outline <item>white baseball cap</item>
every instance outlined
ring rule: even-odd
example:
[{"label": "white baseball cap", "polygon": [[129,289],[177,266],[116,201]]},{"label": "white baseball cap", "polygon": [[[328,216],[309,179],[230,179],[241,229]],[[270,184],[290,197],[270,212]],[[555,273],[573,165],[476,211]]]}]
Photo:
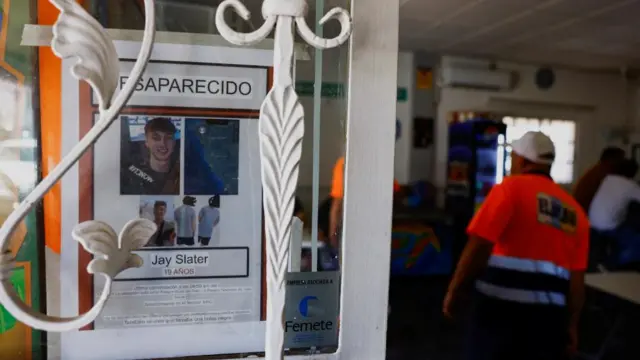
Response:
[{"label": "white baseball cap", "polygon": [[543,133],[531,131],[526,133],[520,138],[512,142],[512,151],[528,160],[538,164],[550,165],[553,163],[555,156],[555,146],[549,137]]}]

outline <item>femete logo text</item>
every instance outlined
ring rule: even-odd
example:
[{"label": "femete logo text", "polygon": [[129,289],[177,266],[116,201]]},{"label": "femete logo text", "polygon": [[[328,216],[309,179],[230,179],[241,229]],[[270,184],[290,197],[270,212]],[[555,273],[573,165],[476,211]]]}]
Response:
[{"label": "femete logo text", "polygon": [[332,321],[326,321],[322,321],[312,322],[303,322],[285,321],[285,332],[293,331],[294,332],[313,332],[322,331],[333,330],[333,325],[334,325]]}]

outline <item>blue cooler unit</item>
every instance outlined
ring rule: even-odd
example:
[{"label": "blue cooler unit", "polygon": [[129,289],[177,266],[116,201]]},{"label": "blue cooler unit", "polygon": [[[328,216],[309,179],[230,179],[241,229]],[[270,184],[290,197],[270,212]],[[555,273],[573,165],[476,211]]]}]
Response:
[{"label": "blue cooler unit", "polygon": [[446,189],[446,207],[453,214],[464,217],[471,217],[480,206],[491,189],[495,184],[501,182],[505,174],[505,152],[504,143],[506,132],[506,124],[482,118],[478,118],[450,125],[449,130],[449,141],[447,182]]}]

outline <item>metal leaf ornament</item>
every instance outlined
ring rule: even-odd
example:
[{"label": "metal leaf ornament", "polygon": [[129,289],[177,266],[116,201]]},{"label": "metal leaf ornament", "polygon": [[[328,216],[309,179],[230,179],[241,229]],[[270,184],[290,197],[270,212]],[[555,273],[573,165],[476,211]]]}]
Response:
[{"label": "metal leaf ornament", "polygon": [[141,266],[141,259],[135,255],[130,252],[143,245],[155,230],[155,225],[151,221],[139,219],[129,222],[118,237],[110,226],[102,222],[92,221],[78,225],[72,232],[72,237],[83,245],[84,249],[96,256],[87,269],[90,273],[101,274],[107,278],[99,298],[88,312],[77,317],[63,318],[48,316],[37,312],[24,304],[13,288],[8,275],[14,267],[14,259],[7,251],[9,240],[25,217],[45,195],[79,160],[111,125],[132,94],[150,58],[155,37],[155,0],[144,0],[145,10],[145,29],[140,52],[127,81],[116,96],[119,74],[119,62],[115,47],[104,28],[74,0],[49,0],[61,12],[53,28],[52,50],[59,58],[76,58],[71,70],[73,77],[88,82],[95,93],[99,106],[99,119],[89,131],[60,162],[25,198],[6,219],[0,228],[0,273],[2,277],[0,288],[0,302],[8,312],[18,320],[35,329],[53,332],[76,330],[92,323],[102,310],[110,293],[112,280],[120,272],[130,267]]}]

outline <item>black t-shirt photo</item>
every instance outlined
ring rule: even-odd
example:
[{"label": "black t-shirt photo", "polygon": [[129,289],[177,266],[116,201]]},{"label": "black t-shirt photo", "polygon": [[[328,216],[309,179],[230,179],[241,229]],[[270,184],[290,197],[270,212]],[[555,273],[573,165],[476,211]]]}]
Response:
[{"label": "black t-shirt photo", "polygon": [[153,170],[145,164],[134,164],[132,163],[121,167],[121,194],[128,195],[179,195],[179,182],[180,174],[177,166],[175,164],[172,169],[166,173],[157,172]]}]

